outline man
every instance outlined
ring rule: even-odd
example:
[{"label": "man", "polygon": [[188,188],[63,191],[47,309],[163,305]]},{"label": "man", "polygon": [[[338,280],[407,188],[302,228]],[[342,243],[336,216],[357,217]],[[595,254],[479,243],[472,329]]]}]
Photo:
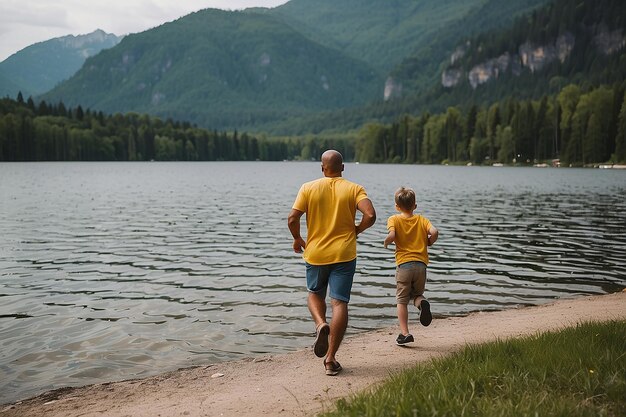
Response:
[{"label": "man", "polygon": [[[302,253],[306,264],[306,272],[308,295],[307,304],[316,326],[316,338],[314,344],[314,352],[316,356],[323,357],[326,375],[338,375],[342,368],[335,356],[344,336],[348,321],[348,307],[353,279],[356,268],[356,236],[373,225],[376,219],[376,212],[363,187],[341,177],[344,167],[342,155],[333,149],[322,153],[321,166],[324,177],[304,184],[300,188],[292,209],[288,217],[288,225],[293,238],[293,248],[296,253]],[[332,312],[332,319],[330,326],[326,321],[326,298],[327,288],[330,293]],[[306,212],[307,240],[306,243],[300,234],[300,219]],[[356,209],[362,213],[362,218],[359,224],[355,225]]]}]

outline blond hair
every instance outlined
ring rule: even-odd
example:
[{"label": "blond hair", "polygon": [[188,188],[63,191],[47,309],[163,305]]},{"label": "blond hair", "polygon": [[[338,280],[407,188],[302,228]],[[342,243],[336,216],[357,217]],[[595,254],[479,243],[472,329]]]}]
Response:
[{"label": "blond hair", "polygon": [[404,187],[400,187],[395,193],[395,203],[402,209],[406,211],[410,211],[415,208],[415,204],[416,198],[414,190]]}]

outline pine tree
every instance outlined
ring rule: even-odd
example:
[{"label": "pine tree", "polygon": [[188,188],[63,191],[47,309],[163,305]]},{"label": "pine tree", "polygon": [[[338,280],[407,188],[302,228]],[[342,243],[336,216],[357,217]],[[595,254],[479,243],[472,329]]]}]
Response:
[{"label": "pine tree", "polygon": [[625,96],[622,104],[620,114],[619,114],[617,134],[615,138],[615,151],[613,159],[615,162],[626,163],[626,96]]}]

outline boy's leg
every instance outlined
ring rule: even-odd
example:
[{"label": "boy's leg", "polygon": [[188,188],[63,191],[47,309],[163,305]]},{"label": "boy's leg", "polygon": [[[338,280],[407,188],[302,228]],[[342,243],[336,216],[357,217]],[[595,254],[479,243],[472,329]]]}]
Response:
[{"label": "boy's leg", "polygon": [[408,304],[410,300],[411,292],[411,269],[401,266],[396,269],[396,291],[397,313],[401,334],[405,336],[409,334],[408,323]]},{"label": "boy's leg", "polygon": [[419,295],[413,300],[413,304],[419,309],[421,309],[420,305],[422,300],[426,300],[426,299],[423,295]]},{"label": "boy's leg", "polygon": [[411,293],[413,300],[415,306],[420,308],[420,302],[426,298],[423,295],[425,291],[426,279],[426,265],[421,262],[414,262],[412,270],[413,273],[411,277]]},{"label": "boy's leg", "polygon": [[407,304],[403,304],[399,303],[397,305],[397,312],[398,320],[400,328],[402,335],[406,335],[405,336],[409,334],[408,323],[408,311]]},{"label": "boy's leg", "polygon": [[413,294],[415,294],[414,304],[420,311],[420,321],[422,325],[427,326],[432,322],[432,316],[430,310],[430,304],[423,295],[425,290],[427,266],[419,261],[415,266],[415,273],[413,283]]}]

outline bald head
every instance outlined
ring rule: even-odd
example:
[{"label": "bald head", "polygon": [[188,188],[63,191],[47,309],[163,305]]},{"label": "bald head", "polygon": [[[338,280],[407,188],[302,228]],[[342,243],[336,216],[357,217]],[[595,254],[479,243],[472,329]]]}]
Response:
[{"label": "bald head", "polygon": [[334,177],[341,176],[342,171],[344,170],[343,159],[342,154],[335,150],[327,150],[322,154],[321,159],[322,171],[326,177]]}]

